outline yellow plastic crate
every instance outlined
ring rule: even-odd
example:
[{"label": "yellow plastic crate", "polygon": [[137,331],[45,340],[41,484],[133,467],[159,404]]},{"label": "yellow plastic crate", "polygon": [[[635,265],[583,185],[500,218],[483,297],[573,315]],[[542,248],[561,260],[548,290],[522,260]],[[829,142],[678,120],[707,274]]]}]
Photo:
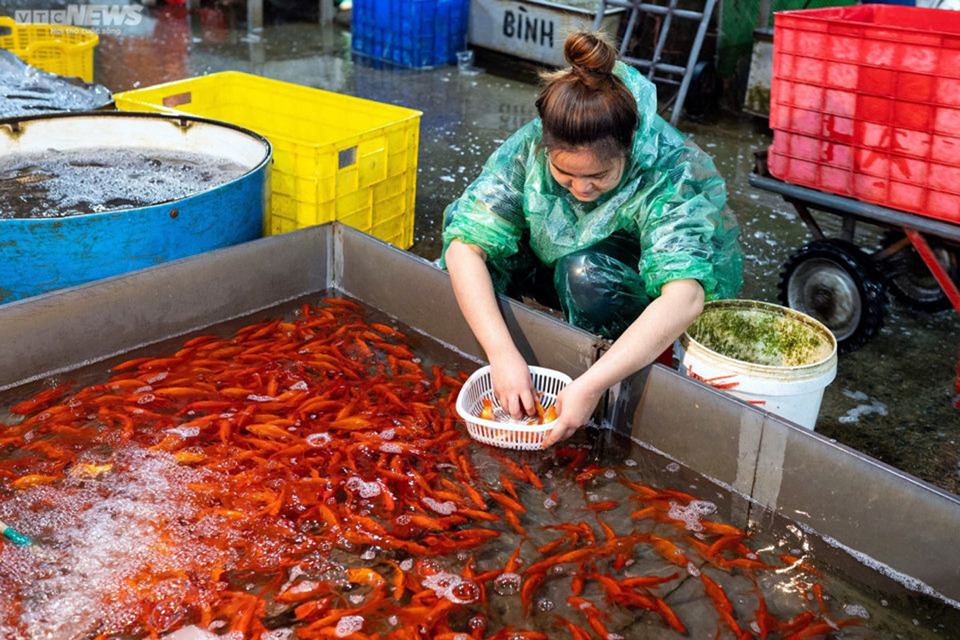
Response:
[{"label": "yellow plastic crate", "polygon": [[87,82],[93,82],[94,66],[93,62],[94,50],[99,41],[98,35],[92,31],[79,27],[37,23],[17,23],[10,17],[0,16],[0,48],[11,51],[27,63],[44,71],[64,76],[78,77]]},{"label": "yellow plastic crate", "polygon": [[223,72],[116,94],[113,99],[120,110],[194,114],[247,127],[267,137],[274,146],[271,211],[265,218],[265,234],[274,234],[337,220],[406,250],[413,244],[414,212],[420,111],[404,108],[238,72]]}]

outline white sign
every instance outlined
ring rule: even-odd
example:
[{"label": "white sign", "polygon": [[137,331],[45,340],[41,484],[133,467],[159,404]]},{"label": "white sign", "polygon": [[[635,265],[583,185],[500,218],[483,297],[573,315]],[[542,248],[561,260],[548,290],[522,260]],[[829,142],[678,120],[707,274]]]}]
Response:
[{"label": "white sign", "polygon": [[[592,29],[597,13],[582,8],[544,2],[492,0],[471,0],[468,37],[470,44],[513,55],[522,58],[556,66],[567,66],[563,53],[563,45],[568,34],[579,29]],[[616,34],[621,9],[607,10],[600,28],[609,33]]]}]

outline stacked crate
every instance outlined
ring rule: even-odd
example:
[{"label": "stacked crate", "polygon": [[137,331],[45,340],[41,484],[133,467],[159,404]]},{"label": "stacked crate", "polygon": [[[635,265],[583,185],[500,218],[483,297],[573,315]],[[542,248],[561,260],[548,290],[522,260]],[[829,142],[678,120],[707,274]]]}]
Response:
[{"label": "stacked crate", "polygon": [[351,21],[352,49],[356,53],[403,67],[414,68],[423,68],[456,63],[456,53],[467,49],[467,32],[469,9],[469,0],[353,0]]},{"label": "stacked crate", "polygon": [[187,113],[232,123],[255,131],[268,138],[273,146],[271,209],[265,216],[264,233],[275,234],[337,220],[407,250],[413,243],[414,213],[420,116],[419,111],[238,72],[223,72],[120,93],[114,96],[118,109],[133,111],[159,111],[167,113]]},{"label": "stacked crate", "polygon": [[39,23],[18,23],[6,16],[0,16],[0,48],[11,51],[28,64],[42,70],[63,76],[78,77],[87,82],[92,82],[94,75],[94,51],[99,41],[99,36],[90,30],[73,26],[67,26]]},{"label": "stacked crate", "polygon": [[770,125],[775,134],[768,159],[770,174],[786,181],[930,217],[960,223],[960,12],[902,6],[872,4],[775,13],[774,48]]}]

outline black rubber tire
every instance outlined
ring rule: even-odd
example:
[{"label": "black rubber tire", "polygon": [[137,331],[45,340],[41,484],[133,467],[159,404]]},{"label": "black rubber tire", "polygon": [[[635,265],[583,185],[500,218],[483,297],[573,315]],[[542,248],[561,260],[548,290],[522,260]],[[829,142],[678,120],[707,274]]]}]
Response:
[{"label": "black rubber tire", "polygon": [[886,297],[884,284],[867,254],[849,242],[837,239],[828,239],[809,242],[787,260],[782,271],[779,287],[781,304],[816,318],[835,334],[840,352],[851,352],[866,344],[878,334],[883,324],[886,310]]},{"label": "black rubber tire", "polygon": [[[949,299],[913,246],[909,245],[891,256],[879,264],[894,297],[906,306],[917,311],[932,312],[941,311],[953,307]],[[955,283],[960,284],[960,254],[935,242],[930,242],[931,247],[941,264]],[[889,231],[884,234],[882,241],[883,247],[889,247],[904,238],[903,232]]]}]

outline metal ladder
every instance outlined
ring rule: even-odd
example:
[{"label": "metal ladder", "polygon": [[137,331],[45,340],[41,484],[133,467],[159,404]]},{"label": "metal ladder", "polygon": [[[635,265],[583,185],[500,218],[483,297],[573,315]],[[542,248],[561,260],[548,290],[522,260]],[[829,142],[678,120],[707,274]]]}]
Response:
[{"label": "metal ladder", "polygon": [[[678,0],[671,0],[667,6],[651,4],[637,0],[600,0],[593,28],[598,31],[608,7],[618,7],[630,9],[630,15],[626,29],[622,37],[619,53],[621,60],[647,71],[647,78],[652,81],[679,86],[678,91],[666,102],[664,109],[673,104],[673,109],[669,123],[675,127],[679,118],[699,55],[706,32],[716,4],[716,0],[706,0],[703,12],[677,9]],[[662,62],[661,58],[673,17],[699,21],[699,25],[685,67]],[[649,14],[665,16],[652,59],[648,60],[624,55],[640,14]]]}]

